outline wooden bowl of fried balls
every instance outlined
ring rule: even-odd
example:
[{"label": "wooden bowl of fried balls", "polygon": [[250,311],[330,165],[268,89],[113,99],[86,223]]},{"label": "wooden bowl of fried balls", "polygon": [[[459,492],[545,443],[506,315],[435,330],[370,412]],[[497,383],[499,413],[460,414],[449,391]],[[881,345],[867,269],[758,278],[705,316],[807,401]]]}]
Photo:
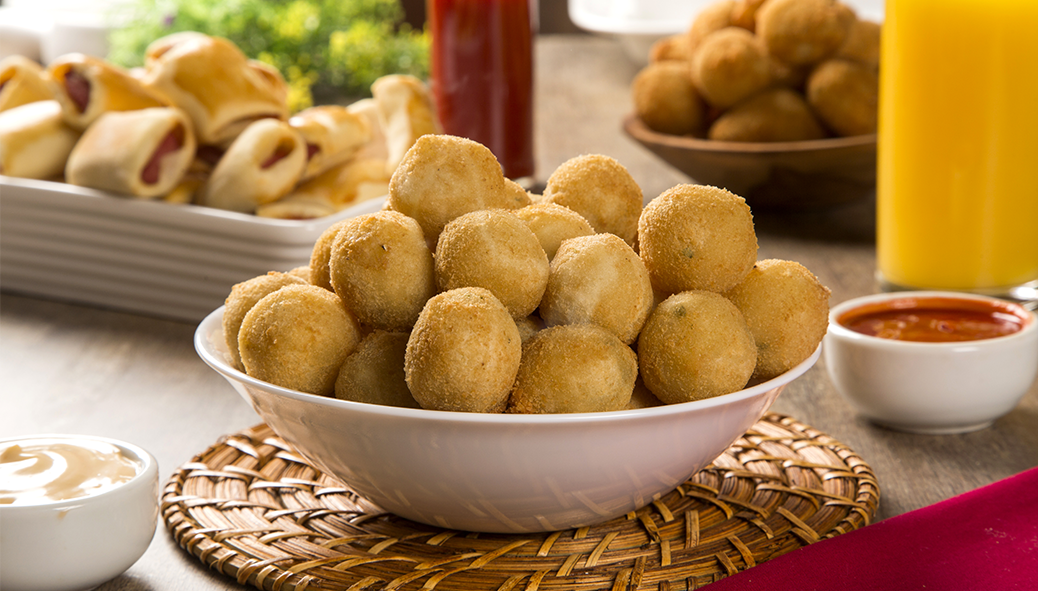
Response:
[{"label": "wooden bowl of fried balls", "polygon": [[829,290],[796,261],[759,260],[751,210],[743,198],[721,188],[689,184],[674,186],[643,207],[642,190],[621,163],[604,155],[582,155],[565,162],[550,175],[542,195],[533,195],[505,177],[492,153],[480,143],[449,135],[425,135],[413,145],[394,174],[384,210],[341,221],[318,237],[308,267],[259,276],[235,285],[225,302],[223,329],[232,364],[254,378],[297,391],[358,402],[445,411],[488,413],[588,413],[681,403],[724,395],[776,377],[812,356],[826,332]]},{"label": "wooden bowl of fried balls", "polygon": [[858,18],[853,9],[836,0],[721,0],[700,11],[685,33],[664,38],[652,47],[649,64],[637,74],[632,84],[633,113],[622,124],[628,135],[698,182],[724,187],[744,197],[756,208],[816,207],[853,201],[874,194],[875,184],[880,24]]}]

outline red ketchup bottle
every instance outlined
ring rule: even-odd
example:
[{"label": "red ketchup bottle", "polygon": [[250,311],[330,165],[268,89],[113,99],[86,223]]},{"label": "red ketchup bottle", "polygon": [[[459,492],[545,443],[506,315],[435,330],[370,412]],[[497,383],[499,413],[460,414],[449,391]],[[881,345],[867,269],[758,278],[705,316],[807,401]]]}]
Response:
[{"label": "red ketchup bottle", "polygon": [[536,0],[427,0],[427,15],[432,41],[431,64],[431,86],[445,133],[471,139],[489,148],[501,163],[505,176],[515,180],[532,178],[534,171],[533,140],[533,37],[537,22]]}]

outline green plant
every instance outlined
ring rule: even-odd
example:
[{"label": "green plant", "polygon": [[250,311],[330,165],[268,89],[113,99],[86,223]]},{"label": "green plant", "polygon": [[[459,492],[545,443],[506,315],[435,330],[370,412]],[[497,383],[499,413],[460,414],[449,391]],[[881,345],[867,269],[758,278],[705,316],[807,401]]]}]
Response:
[{"label": "green plant", "polygon": [[196,31],[229,39],[239,46],[247,56],[267,63],[281,70],[290,87],[289,104],[294,111],[312,105],[314,93],[369,97],[371,83],[381,76],[394,73],[412,74],[424,79],[428,73],[429,34],[424,31],[416,31],[402,21],[403,12],[397,0],[136,0],[116,16],[121,25],[110,34],[109,60],[125,67],[142,66],[144,52],[149,43],[168,34],[181,31]]}]

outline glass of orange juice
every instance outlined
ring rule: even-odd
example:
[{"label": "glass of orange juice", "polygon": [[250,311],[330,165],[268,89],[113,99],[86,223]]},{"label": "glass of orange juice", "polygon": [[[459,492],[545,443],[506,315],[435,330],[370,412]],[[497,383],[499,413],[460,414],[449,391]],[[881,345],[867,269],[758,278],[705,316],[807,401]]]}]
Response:
[{"label": "glass of orange juice", "polygon": [[1038,33],[1038,0],[887,0],[882,34],[877,189],[877,254],[879,279],[886,289],[948,289],[1000,295],[1038,306]]}]

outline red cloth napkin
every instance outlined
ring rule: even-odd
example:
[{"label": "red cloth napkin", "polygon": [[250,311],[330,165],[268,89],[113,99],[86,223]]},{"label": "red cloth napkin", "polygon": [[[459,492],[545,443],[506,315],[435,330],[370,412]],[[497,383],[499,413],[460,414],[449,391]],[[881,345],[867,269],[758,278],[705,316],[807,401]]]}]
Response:
[{"label": "red cloth napkin", "polygon": [[1038,590],[1038,467],[1006,479],[923,508],[878,522],[863,528],[801,548],[709,585],[709,591],[745,591],[750,590],[789,591],[886,591],[909,590],[946,591],[983,591]]}]

